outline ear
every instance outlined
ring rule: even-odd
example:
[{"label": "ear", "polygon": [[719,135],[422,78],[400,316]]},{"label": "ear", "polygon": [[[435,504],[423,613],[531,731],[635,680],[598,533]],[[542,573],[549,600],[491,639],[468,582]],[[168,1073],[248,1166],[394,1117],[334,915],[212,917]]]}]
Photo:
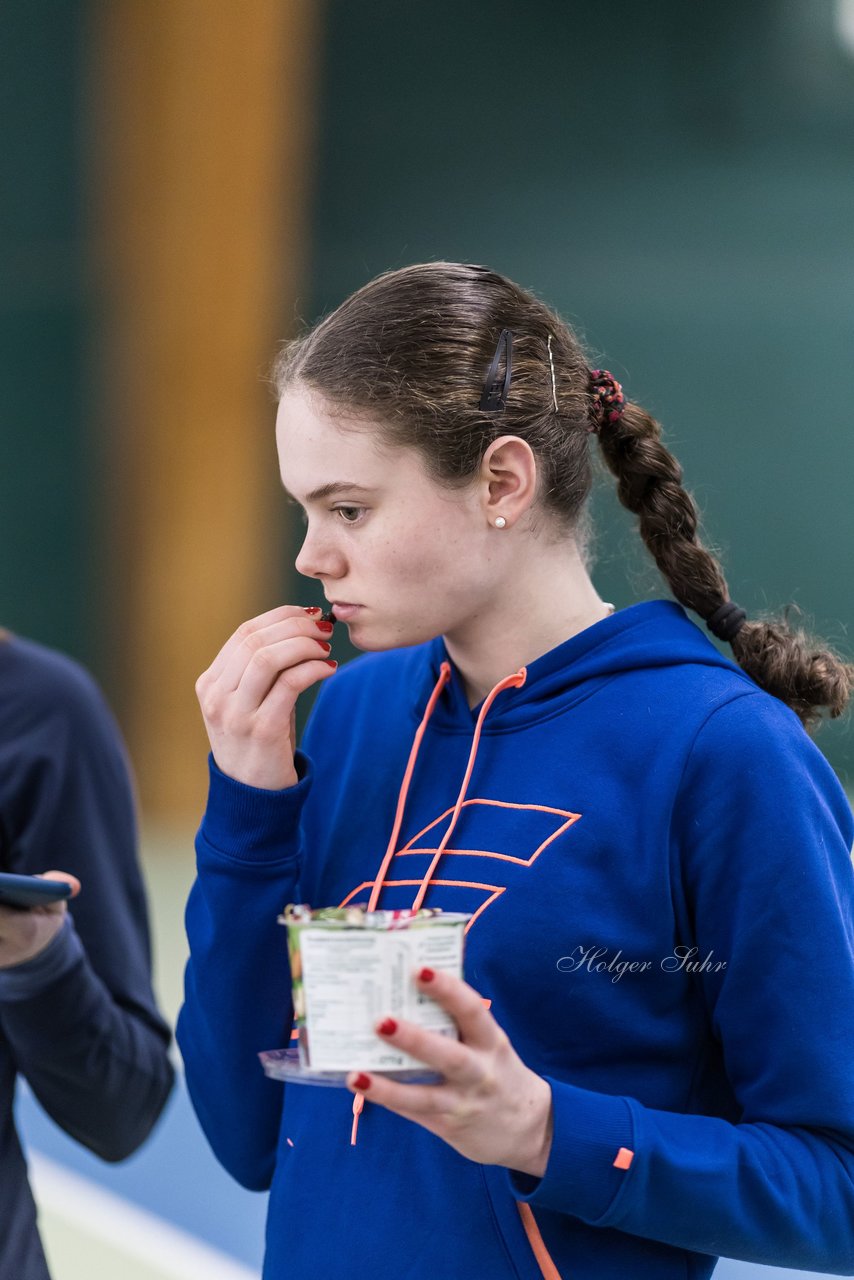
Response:
[{"label": "ear", "polygon": [[529,444],[517,436],[501,436],[489,445],[482,459],[480,472],[485,513],[491,524],[499,516],[504,517],[509,528],[533,505],[536,495],[538,475],[536,458]]}]

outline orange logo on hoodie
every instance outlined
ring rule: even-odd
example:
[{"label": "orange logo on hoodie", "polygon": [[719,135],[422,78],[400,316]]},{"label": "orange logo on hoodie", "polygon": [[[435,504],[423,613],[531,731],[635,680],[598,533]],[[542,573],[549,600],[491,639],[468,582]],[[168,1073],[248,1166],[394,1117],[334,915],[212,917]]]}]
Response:
[{"label": "orange logo on hoodie", "polygon": [[[466,926],[467,932],[483,912],[507,890],[506,877],[502,875],[502,863],[531,868],[547,847],[565,833],[582,815],[552,806],[518,803],[482,798],[470,798],[463,801],[462,810],[477,806],[527,812],[544,816],[532,824],[532,839],[540,839],[528,857],[470,847],[462,848],[444,847],[443,857],[464,856],[482,858],[489,861],[489,875],[499,883],[439,877],[432,877],[429,884],[467,888],[485,895]],[[388,874],[383,880],[383,886],[420,886],[423,878],[407,878],[404,859],[414,855],[434,855],[438,849],[436,845],[416,844],[446,821],[455,810],[451,806],[395,852],[388,869],[392,874],[397,873],[402,878],[391,878]],[[348,893],[338,906],[345,907],[359,894],[375,887],[372,881],[364,881]],[[494,831],[495,813],[489,812],[490,828]],[[468,816],[475,819],[479,814],[475,808]],[[541,839],[544,826],[552,829]],[[514,840],[519,841],[519,831],[513,831]]]}]

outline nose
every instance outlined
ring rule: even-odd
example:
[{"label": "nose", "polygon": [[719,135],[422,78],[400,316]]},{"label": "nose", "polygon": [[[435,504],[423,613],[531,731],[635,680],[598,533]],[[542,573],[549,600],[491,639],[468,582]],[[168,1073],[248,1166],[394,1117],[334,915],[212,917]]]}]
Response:
[{"label": "nose", "polygon": [[295,561],[296,571],[303,576],[319,578],[335,578],[343,576],[345,569],[343,556],[334,544],[334,539],[322,535],[309,524],[305,531],[303,542]]}]

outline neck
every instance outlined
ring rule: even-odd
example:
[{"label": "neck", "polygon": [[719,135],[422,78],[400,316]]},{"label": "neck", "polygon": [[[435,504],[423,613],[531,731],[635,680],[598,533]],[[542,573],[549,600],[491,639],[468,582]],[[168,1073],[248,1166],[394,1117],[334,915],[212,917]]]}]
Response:
[{"label": "neck", "polygon": [[462,678],[470,708],[476,707],[502,678],[535,660],[567,640],[609,615],[614,609],[600,598],[573,544],[562,543],[556,549],[557,555],[538,559],[537,573],[526,572],[511,576],[491,597],[487,605],[468,617],[460,626],[444,636],[447,650]]}]

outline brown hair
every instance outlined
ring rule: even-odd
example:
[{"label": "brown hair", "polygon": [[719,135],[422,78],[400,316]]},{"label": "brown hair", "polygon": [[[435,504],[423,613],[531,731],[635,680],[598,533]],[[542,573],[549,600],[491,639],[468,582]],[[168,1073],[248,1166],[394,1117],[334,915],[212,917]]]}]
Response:
[{"label": "brown hair", "polygon": [[[278,395],[295,382],[321,394],[327,405],[369,423],[387,445],[417,449],[431,478],[450,488],[470,485],[488,445],[500,435],[515,435],[528,442],[538,462],[538,509],[558,538],[572,534],[583,551],[587,533],[586,504],[593,478],[588,438],[596,418],[587,358],[576,335],[555,312],[529,292],[489,269],[469,264],[433,262],[384,273],[354,293],[306,334],[285,345],[274,364],[273,379]],[[639,532],[677,600],[707,620],[730,598],[721,565],[698,538],[699,511],[683,485],[680,465],[661,441],[661,427],[641,406],[629,401],[617,422],[602,422],[597,436],[605,462],[616,477],[620,502],[639,517]],[[843,713],[854,687],[854,670],[824,645],[782,619],[746,621],[730,642],[737,662],[760,686],[790,706],[808,728],[818,723],[823,706],[833,718]],[[506,405],[499,413],[479,409],[486,373],[503,328],[512,331],[512,379]]]}]

